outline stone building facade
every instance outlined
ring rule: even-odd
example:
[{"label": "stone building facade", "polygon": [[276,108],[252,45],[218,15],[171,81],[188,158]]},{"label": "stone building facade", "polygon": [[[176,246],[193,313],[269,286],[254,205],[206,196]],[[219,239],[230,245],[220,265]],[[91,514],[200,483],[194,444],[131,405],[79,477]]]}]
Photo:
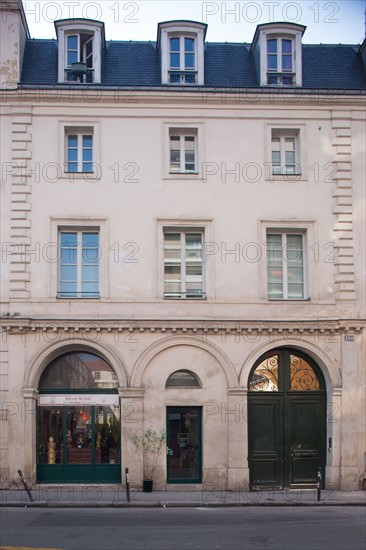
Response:
[{"label": "stone building facade", "polygon": [[278,22],[259,26],[251,43],[206,43],[207,24],[189,21],[170,21],[159,24],[157,42],[107,42],[103,23],[81,19],[56,21],[56,40],[31,39],[20,0],[1,3],[1,224],[2,236],[1,303],[1,476],[3,487],[17,483],[17,469],[22,468],[31,483],[119,483],[127,466],[133,483],[141,487],[147,460],[135,443],[148,429],[167,432],[154,474],[154,488],[187,489],[216,488],[233,490],[313,486],[320,467],[325,486],[345,490],[361,488],[365,473],[365,46],[302,45],[305,26]]}]

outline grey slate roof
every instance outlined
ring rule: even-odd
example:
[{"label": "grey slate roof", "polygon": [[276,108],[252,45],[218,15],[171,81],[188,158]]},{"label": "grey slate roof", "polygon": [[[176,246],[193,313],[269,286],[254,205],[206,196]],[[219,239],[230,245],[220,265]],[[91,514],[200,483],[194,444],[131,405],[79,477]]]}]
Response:
[{"label": "grey slate roof", "polygon": [[[303,88],[361,90],[366,90],[366,72],[356,45],[313,45],[303,44]],[[110,41],[103,52],[102,61],[102,86],[157,86],[161,85],[159,53],[154,42]],[[252,53],[250,53],[250,44],[241,43],[205,43],[205,87],[237,87],[250,88],[259,86]],[[57,85],[57,73],[58,53],[56,40],[30,39],[26,42],[21,84],[50,86]]]}]

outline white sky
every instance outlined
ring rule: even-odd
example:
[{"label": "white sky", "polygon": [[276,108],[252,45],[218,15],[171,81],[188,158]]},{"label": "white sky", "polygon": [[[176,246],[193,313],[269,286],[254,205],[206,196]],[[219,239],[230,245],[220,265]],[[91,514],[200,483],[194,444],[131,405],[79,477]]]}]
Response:
[{"label": "white sky", "polygon": [[286,20],[308,26],[302,42],[309,43],[344,43],[357,44],[363,42],[365,30],[365,14],[366,0],[299,0],[295,1],[287,0],[204,1],[198,0],[139,0],[133,1],[125,0],[35,0],[22,0],[32,38],[55,38],[53,20],[82,17],[104,21],[107,40],[155,40],[158,22],[177,19],[188,19],[208,23],[207,42],[251,42],[257,25],[261,23]]}]

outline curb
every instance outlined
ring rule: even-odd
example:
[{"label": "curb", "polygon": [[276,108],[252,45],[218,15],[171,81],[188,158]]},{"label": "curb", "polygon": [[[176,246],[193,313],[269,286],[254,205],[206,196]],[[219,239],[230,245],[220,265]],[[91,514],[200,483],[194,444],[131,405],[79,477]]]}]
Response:
[{"label": "curb", "polygon": [[195,503],[191,502],[162,502],[158,501],[154,502],[93,502],[88,503],[84,501],[63,502],[45,501],[24,503],[22,502],[0,502],[0,508],[14,507],[31,508],[180,508],[209,508],[232,507],[315,507],[333,506],[366,506],[366,502],[356,501],[339,501],[329,500],[331,501],[309,502],[251,502],[213,502],[209,503],[199,502]]}]

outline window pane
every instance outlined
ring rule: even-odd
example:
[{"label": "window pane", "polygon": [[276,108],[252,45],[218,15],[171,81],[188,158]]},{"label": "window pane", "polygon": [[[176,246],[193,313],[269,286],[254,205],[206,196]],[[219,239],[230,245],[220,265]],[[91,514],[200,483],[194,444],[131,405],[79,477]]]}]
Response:
[{"label": "window pane", "polygon": [[180,370],[170,375],[166,383],[166,387],[180,387],[184,386],[195,387],[199,387],[198,381],[193,374],[189,372],[184,370]]},{"label": "window pane", "polygon": [[[49,390],[56,389],[73,389],[118,388],[118,381],[114,377],[114,371],[104,359],[94,354],[83,352],[70,352],[61,355],[51,361],[42,374],[39,385],[39,389],[45,389]],[[97,380],[93,375],[97,371],[102,373],[101,380]]]},{"label": "window pane", "polygon": [[63,444],[62,421],[62,407],[50,407],[42,406],[38,408],[38,416],[39,420],[38,425],[38,464],[59,464],[63,462]]},{"label": "window pane", "polygon": [[84,282],[83,280],[82,287],[82,293],[81,297],[86,298],[98,298],[99,296],[99,286],[98,282]]},{"label": "window pane", "polygon": [[188,53],[186,53],[185,56],[185,68],[188,69],[194,69],[195,65],[194,54]]},{"label": "window pane", "polygon": [[303,299],[304,297],[304,292],[303,285],[301,284],[289,284],[288,289],[288,298],[291,299]]},{"label": "window pane", "polygon": [[78,52],[70,51],[68,51],[67,56],[67,64],[70,65],[73,63],[78,62]]},{"label": "window pane", "polygon": [[188,52],[194,52],[194,39],[192,38],[185,38],[185,51]]},{"label": "window pane", "polygon": [[77,35],[67,36],[67,45],[68,49],[74,49],[74,50],[78,48],[78,37]]},{"label": "window pane", "polygon": [[291,54],[292,52],[292,41],[290,40],[283,39],[282,42],[282,53],[285,54]]},{"label": "window pane", "polygon": [[278,391],[279,387],[278,376],[278,357],[279,356],[275,355],[266,359],[260,363],[252,374],[249,381],[248,390],[251,391],[265,391],[267,392]]},{"label": "window pane", "polygon": [[301,358],[291,354],[290,357],[290,389],[294,391],[315,391],[320,389],[319,381],[313,369],[308,362]]},{"label": "window pane", "polygon": [[278,137],[272,137],[272,151],[280,151],[280,138]]},{"label": "window pane", "polygon": [[170,68],[174,68],[179,69],[180,67],[180,54],[178,53],[171,53],[170,56]]},{"label": "window pane", "polygon": [[277,56],[273,55],[268,55],[268,60],[267,62],[268,70],[277,70]]},{"label": "window pane", "polygon": [[92,142],[92,135],[83,135],[82,138],[83,147],[86,148],[92,148],[93,143]]},{"label": "window pane", "polygon": [[70,147],[77,148],[77,135],[70,135],[69,133],[68,138],[68,145],[69,149]]},{"label": "window pane", "polygon": [[283,289],[282,284],[274,284],[270,283],[272,284],[268,284],[268,298],[271,299],[283,299]]},{"label": "window pane", "polygon": [[285,140],[285,151],[294,151],[295,147],[295,138],[290,138],[286,137]]},{"label": "window pane", "polygon": [[79,406],[77,407],[67,407],[67,463],[72,464],[86,464],[91,463],[91,440],[92,436],[91,415],[91,407],[87,406]]},{"label": "window pane", "polygon": [[98,282],[98,266],[88,265],[84,265],[82,268],[82,278],[83,282]]},{"label": "window pane", "polygon": [[174,38],[170,38],[170,51],[179,52],[180,48],[180,38],[178,37]]},{"label": "window pane", "polygon": [[96,463],[101,463],[120,464],[120,436],[121,432],[120,409],[118,406],[109,407],[105,406],[96,406],[95,431],[95,445]]},{"label": "window pane", "polygon": [[268,53],[277,53],[277,39],[271,39],[267,40],[267,49]]}]

